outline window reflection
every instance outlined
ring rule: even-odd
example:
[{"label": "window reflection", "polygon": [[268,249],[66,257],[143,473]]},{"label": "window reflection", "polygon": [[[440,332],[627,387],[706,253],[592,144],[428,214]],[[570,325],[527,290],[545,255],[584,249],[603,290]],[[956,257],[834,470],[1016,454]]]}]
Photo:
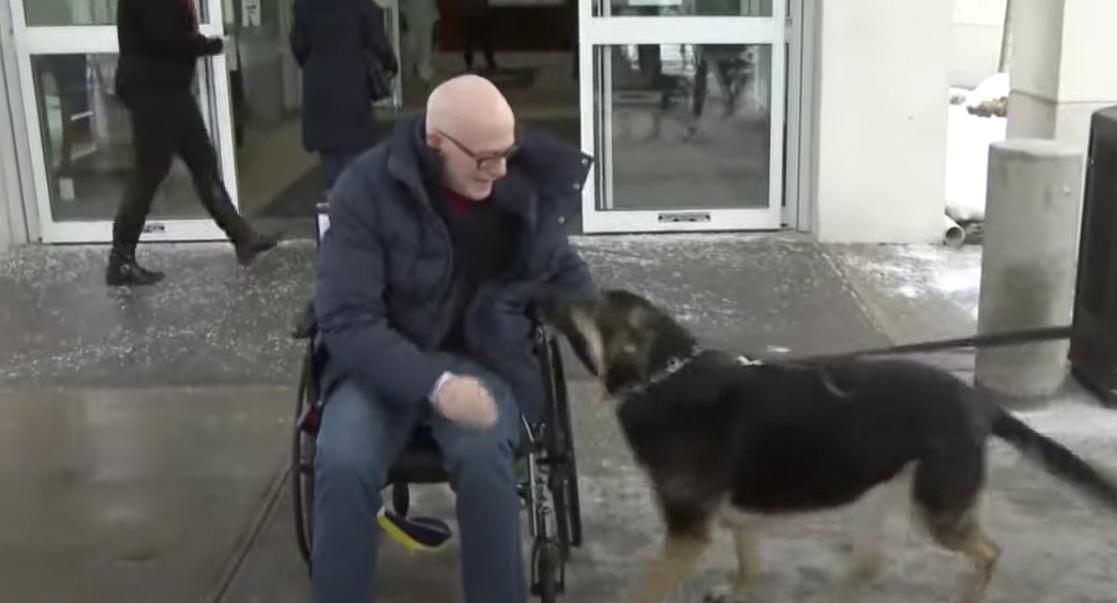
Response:
[{"label": "window reflection", "polygon": [[[26,21],[28,26],[102,26],[115,25],[118,0],[23,0]],[[193,0],[204,21],[206,16],[205,12],[204,1]],[[228,5],[231,0],[223,0]]]},{"label": "window reflection", "polygon": [[[114,54],[58,54],[32,56],[36,100],[53,218],[58,221],[111,220],[128,184],[134,164],[130,116],[115,95],[114,81],[117,58]],[[168,177],[158,191],[151,216],[157,218],[189,218],[204,217],[204,212],[196,199],[188,172],[180,161],[176,160]]]},{"label": "window reflection", "polygon": [[771,17],[773,13],[773,0],[597,0],[594,5],[594,16],[645,16],[650,17],[695,16]]},{"label": "window reflection", "polygon": [[656,45],[648,44],[597,47],[595,57],[598,97],[598,146],[605,155],[613,209],[766,208],[769,204],[771,47],[767,45]]}]

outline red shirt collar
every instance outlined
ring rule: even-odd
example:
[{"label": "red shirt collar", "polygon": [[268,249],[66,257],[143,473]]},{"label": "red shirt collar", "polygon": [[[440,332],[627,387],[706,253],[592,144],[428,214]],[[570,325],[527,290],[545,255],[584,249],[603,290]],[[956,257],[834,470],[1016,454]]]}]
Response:
[{"label": "red shirt collar", "polygon": [[449,208],[456,213],[463,213],[467,211],[473,203],[483,203],[488,202],[488,199],[477,201],[473,201],[448,188],[443,187],[443,196]]}]

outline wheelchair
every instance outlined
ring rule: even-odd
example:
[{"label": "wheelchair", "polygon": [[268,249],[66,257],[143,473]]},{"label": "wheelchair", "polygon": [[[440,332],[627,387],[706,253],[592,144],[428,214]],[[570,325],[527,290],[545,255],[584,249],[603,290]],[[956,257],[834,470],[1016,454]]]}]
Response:
[{"label": "wheelchair", "polygon": [[[530,592],[544,603],[554,603],[565,589],[565,567],[572,550],[582,545],[582,525],[570,406],[558,337],[539,321],[533,320],[533,353],[538,357],[545,394],[545,411],[542,421],[533,424],[524,417],[521,443],[517,451],[519,474],[518,494],[529,517],[529,527],[532,540],[530,559]],[[314,323],[312,306],[307,306],[292,335],[306,343],[297,389],[290,469],[296,540],[299,551],[310,571],[316,441],[325,402],[317,377],[322,351]],[[406,518],[410,505],[409,485],[449,483],[449,477],[442,465],[442,456],[426,422],[421,423],[389,471],[385,486],[391,488],[390,503],[396,514]],[[318,207],[317,238],[319,242],[328,226],[327,205],[321,203]]]}]

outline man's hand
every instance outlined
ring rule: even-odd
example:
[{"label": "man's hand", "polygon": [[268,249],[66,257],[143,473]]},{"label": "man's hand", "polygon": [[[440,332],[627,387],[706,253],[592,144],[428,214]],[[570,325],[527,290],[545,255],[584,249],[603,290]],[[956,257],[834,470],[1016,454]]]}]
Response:
[{"label": "man's hand", "polygon": [[205,54],[210,56],[222,53],[224,49],[224,40],[219,37],[207,37],[204,42],[204,46],[203,46]]},{"label": "man's hand", "polygon": [[487,430],[493,427],[497,420],[497,410],[495,401],[490,393],[477,378],[466,375],[453,375],[445,381],[434,395],[433,404],[440,413],[452,421]]}]

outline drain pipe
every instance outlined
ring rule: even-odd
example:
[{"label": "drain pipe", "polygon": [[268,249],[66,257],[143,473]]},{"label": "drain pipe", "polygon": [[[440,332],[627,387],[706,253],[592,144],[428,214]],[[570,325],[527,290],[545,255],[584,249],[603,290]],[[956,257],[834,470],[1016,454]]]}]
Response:
[{"label": "drain pipe", "polygon": [[964,229],[954,220],[948,215],[944,214],[944,231],[943,244],[954,249],[960,248],[965,243],[966,233]]}]

